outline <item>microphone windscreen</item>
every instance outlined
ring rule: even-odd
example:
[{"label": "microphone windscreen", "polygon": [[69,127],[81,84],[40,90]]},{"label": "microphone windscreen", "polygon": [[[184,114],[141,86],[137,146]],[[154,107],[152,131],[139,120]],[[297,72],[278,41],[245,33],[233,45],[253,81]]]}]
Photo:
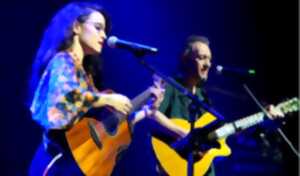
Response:
[{"label": "microphone windscreen", "polygon": [[223,66],[219,65],[218,65],[214,68],[216,68],[216,72],[219,74],[221,74],[223,70]]},{"label": "microphone windscreen", "polygon": [[112,48],[115,48],[116,46],[116,42],[117,44],[118,38],[115,36],[110,36],[107,40],[107,45]]}]

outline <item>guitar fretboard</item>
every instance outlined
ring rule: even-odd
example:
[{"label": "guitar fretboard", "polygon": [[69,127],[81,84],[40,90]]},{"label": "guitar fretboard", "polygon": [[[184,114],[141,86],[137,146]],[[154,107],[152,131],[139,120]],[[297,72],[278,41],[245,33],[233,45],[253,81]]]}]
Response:
[{"label": "guitar fretboard", "polygon": [[250,127],[262,122],[264,119],[264,113],[260,112],[255,114],[254,114],[247,117],[241,119],[234,122],[233,122],[235,127],[239,130],[242,130]]},{"label": "guitar fretboard", "polygon": [[218,139],[224,138],[235,133],[237,131],[245,129],[255,125],[263,121],[264,119],[264,114],[261,112],[254,114],[241,119],[233,122],[232,123],[228,123],[226,124],[214,131],[214,136]]},{"label": "guitar fretboard", "polygon": [[[211,137],[214,138],[220,139],[228,136],[233,134],[237,131],[243,130],[250,127],[255,125],[264,121],[265,114],[263,112],[259,112],[254,114],[235,121],[230,123],[228,123],[219,128],[210,134]],[[280,109],[283,113],[284,114],[286,114],[290,112],[294,112],[299,110],[299,101],[296,97],[286,101],[279,104],[274,108],[276,108]]]}]

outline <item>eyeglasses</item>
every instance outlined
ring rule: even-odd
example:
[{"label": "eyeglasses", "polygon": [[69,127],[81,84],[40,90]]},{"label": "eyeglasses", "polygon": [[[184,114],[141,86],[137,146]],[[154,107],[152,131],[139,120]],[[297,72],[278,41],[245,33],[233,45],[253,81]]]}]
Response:
[{"label": "eyeglasses", "polygon": [[105,31],[105,27],[103,23],[88,21],[84,22],[86,24],[90,24],[94,26],[96,30],[100,32],[101,31]]}]

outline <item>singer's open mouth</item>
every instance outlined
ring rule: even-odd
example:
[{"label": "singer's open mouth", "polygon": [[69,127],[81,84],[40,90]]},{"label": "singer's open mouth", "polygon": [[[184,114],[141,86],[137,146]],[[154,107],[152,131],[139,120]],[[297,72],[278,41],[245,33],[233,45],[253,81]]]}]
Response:
[{"label": "singer's open mouth", "polygon": [[208,68],[203,68],[199,70],[202,72],[207,72],[208,70]]}]

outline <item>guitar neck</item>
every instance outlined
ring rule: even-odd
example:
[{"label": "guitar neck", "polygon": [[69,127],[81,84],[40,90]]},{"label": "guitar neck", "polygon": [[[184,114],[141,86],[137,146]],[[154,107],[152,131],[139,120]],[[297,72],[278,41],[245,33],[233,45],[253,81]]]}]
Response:
[{"label": "guitar neck", "polygon": [[233,124],[237,130],[243,130],[253,126],[260,123],[264,121],[264,118],[265,116],[263,112],[259,112],[241,119],[234,121]]},{"label": "guitar neck", "polygon": [[135,111],[145,104],[151,96],[151,91],[150,93],[149,89],[147,89],[141,93],[133,99],[131,101],[132,104],[132,108],[131,113]]},{"label": "guitar neck", "polygon": [[231,135],[236,133],[238,131],[246,129],[260,123],[264,121],[264,113],[260,112],[243,118],[230,123],[228,123],[224,125],[216,130],[209,134],[209,138],[214,139],[219,139],[224,138]]},{"label": "guitar neck", "polygon": [[[130,112],[128,113],[131,114],[136,111],[140,108],[148,101],[149,97],[151,97],[151,92],[147,89],[131,100],[132,107]],[[125,120],[127,116],[119,112],[115,111],[112,113],[121,121]]]},{"label": "guitar neck", "polygon": [[[214,139],[219,139],[224,138],[237,132],[238,131],[246,129],[260,123],[264,121],[265,115],[263,112],[259,112],[254,114],[235,121],[230,123],[226,124],[214,131],[209,134],[209,138]],[[281,103],[276,106],[276,108],[280,109],[284,114],[286,114],[290,112],[294,112],[299,110],[299,101],[296,97]]]},{"label": "guitar neck", "polygon": [[[265,114],[263,112],[259,112],[241,119],[234,122],[233,122],[234,124],[233,125],[239,130],[243,130],[250,127],[260,123],[264,121],[265,117]],[[277,108],[283,112],[285,114],[291,111],[291,106],[288,106],[287,103],[295,101],[292,98],[292,100],[278,104],[276,107]],[[297,111],[298,109],[299,108],[294,108],[293,111]]]}]

